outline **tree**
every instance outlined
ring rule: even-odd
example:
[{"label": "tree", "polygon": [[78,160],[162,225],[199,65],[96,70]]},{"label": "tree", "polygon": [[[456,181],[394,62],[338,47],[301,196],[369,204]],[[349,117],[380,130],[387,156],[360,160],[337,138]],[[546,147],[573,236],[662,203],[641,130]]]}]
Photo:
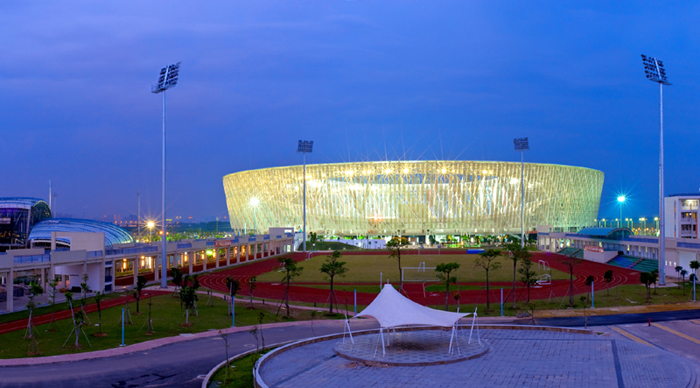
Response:
[{"label": "tree", "polygon": [[588,276],[587,276],[585,280],[585,284],[588,288],[586,292],[587,295],[589,295],[589,290],[595,279],[594,276],[590,275]]},{"label": "tree", "polygon": [[233,314],[234,308],[234,300],[235,296],[240,290],[241,286],[240,281],[232,277],[227,276],[226,279],[227,290],[229,291],[229,295],[231,298],[231,302],[229,306],[229,315]]},{"label": "tree", "polygon": [[175,286],[175,290],[173,294],[174,295],[176,295],[178,288],[182,285],[183,277],[183,271],[179,268],[181,267],[176,267],[171,269],[171,273],[172,281]]},{"label": "tree", "polygon": [[290,284],[293,279],[301,274],[303,270],[303,267],[298,266],[296,262],[292,258],[286,257],[281,257],[276,260],[283,265],[285,270],[285,275],[281,282],[286,282],[285,297],[286,317],[289,318],[289,294]]},{"label": "tree", "polygon": [[697,270],[700,269],[700,261],[696,260],[694,260],[690,262],[690,268],[693,269],[695,275],[697,276]]},{"label": "tree", "polygon": [[526,303],[530,304],[530,286],[536,282],[536,278],[537,274],[532,268],[532,261],[529,257],[525,257],[521,259],[521,268],[517,270],[521,275],[521,281],[526,285],[527,289],[527,301]]},{"label": "tree", "polygon": [[455,276],[450,276],[452,272],[456,271],[460,266],[460,264],[452,262],[454,263],[441,263],[436,266],[435,270],[437,274],[439,280],[443,282],[446,286],[445,299],[445,310],[448,311],[448,305],[450,293],[449,288],[449,283],[456,284],[457,280]]},{"label": "tree", "polygon": [[570,256],[566,256],[557,260],[567,266],[570,276],[569,298],[569,302],[570,306],[573,306],[573,297],[574,293],[573,284],[573,269],[576,265],[580,263],[581,260]]},{"label": "tree", "polygon": [[650,288],[651,284],[655,282],[655,278],[652,274],[648,272],[644,272],[640,274],[640,282],[645,285],[646,289],[646,303],[649,303],[650,297]]},{"label": "tree", "polygon": [[29,309],[29,317],[28,322],[27,331],[25,335],[25,339],[33,339],[33,324],[32,326],[33,310],[35,309],[36,305],[34,298],[43,294],[45,289],[36,283],[31,283],[29,290],[29,300],[27,306],[28,311]]},{"label": "tree", "polygon": [[[677,273],[677,278],[680,278],[680,273],[683,269],[683,267],[681,266],[675,266],[674,269]],[[679,287],[680,287],[680,284],[676,285]]]},{"label": "tree", "polygon": [[145,277],[143,275],[139,275],[137,278],[137,283],[136,288],[133,293],[133,296],[136,301],[137,311],[136,309],[136,314],[140,314],[139,307],[140,298],[141,298],[143,290],[147,282]]},{"label": "tree", "polygon": [[248,283],[249,287],[249,294],[250,302],[249,309],[254,309],[253,304],[253,292],[256,286],[257,276],[253,276],[249,279]]},{"label": "tree", "polygon": [[315,245],[318,241],[318,234],[314,232],[309,232],[309,240],[308,242],[313,245]]},{"label": "tree", "polygon": [[655,270],[651,271],[652,281],[653,286],[654,284],[654,295],[657,295],[657,290],[656,283],[658,282],[659,276],[659,272],[656,268]]},{"label": "tree", "polygon": [[98,315],[98,333],[94,334],[94,336],[99,337],[107,336],[107,333],[103,333],[101,329],[102,328],[101,313],[101,301],[102,301],[104,297],[104,293],[98,291],[95,295],[94,298],[96,304]]},{"label": "tree", "polygon": [[185,310],[186,318],[185,325],[190,326],[189,319],[189,311],[194,308],[194,306],[198,298],[196,291],[193,287],[189,286],[185,286],[180,289],[180,297],[181,303]]},{"label": "tree", "polygon": [[340,251],[336,250],[332,254],[327,256],[326,262],[322,264],[320,268],[320,272],[324,273],[329,276],[330,280],[330,304],[329,313],[333,315],[333,311],[334,291],[333,289],[334,285],[334,276],[343,276],[349,270],[345,266],[346,262],[339,261],[341,255]]},{"label": "tree", "polygon": [[609,284],[612,282],[613,278],[613,271],[611,270],[607,270],[604,274],[604,280],[607,284],[608,282],[607,292],[607,296],[609,296],[609,291],[610,289]]},{"label": "tree", "polygon": [[486,251],[481,253],[480,253],[478,258],[475,261],[475,267],[479,267],[483,268],[486,272],[486,305],[487,303],[486,312],[490,311],[490,295],[489,270],[495,270],[501,267],[501,263],[493,260],[500,256],[500,252],[494,249],[490,249]]},{"label": "tree", "polygon": [[87,295],[90,290],[89,286],[87,282],[89,277],[87,274],[83,274],[81,278],[84,282],[80,283],[81,294],[82,296],[80,300],[82,315],[83,318],[92,324],[89,319],[86,312],[85,313],[85,308],[87,304]]},{"label": "tree", "polygon": [[688,271],[684,269],[683,268],[680,272],[680,273],[682,277],[683,287],[682,286],[683,291],[683,295],[685,295],[685,277],[688,273]]},{"label": "tree", "polygon": [[[56,290],[58,283],[58,282],[55,278],[48,282],[49,288],[49,297],[48,302],[50,306],[52,306],[55,304]],[[47,331],[52,332],[56,330],[53,328],[54,320],[54,316],[55,312],[53,308],[54,307],[52,307],[51,320]]]},{"label": "tree", "polygon": [[530,259],[532,255],[531,253],[520,246],[519,242],[512,242],[506,245],[506,249],[510,252],[510,258],[513,262],[513,281],[512,288],[513,302],[512,306],[514,310],[516,307],[516,284],[517,264],[518,260]]},{"label": "tree", "polygon": [[386,244],[387,248],[390,252],[389,258],[394,258],[398,261],[399,279],[399,290],[402,291],[402,280],[401,276],[402,272],[401,259],[401,252],[405,247],[409,245],[407,238],[398,236],[394,236]]}]

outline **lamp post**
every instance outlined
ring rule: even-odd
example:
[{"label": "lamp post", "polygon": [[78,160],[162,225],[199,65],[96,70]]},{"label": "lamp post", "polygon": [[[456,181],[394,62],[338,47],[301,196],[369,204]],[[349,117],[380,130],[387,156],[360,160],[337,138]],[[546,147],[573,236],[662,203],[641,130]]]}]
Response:
[{"label": "lamp post", "polygon": [[155,226],[155,222],[151,221],[148,221],[146,225],[149,230],[149,243],[152,242],[152,231]]},{"label": "lamp post", "polygon": [[658,236],[659,228],[659,219],[660,218],[656,217],[654,219],[656,226],[656,232]]},{"label": "lamp post", "polygon": [[646,234],[646,218],[643,217],[639,219],[642,224],[642,231],[643,229],[645,236]]},{"label": "lamp post", "polygon": [[170,88],[176,86],[178,81],[180,62],[169,65],[161,69],[157,84],[152,86],[152,93],[157,94],[162,93],[162,102],[163,106],[162,117],[162,242],[161,263],[162,267],[161,284],[161,288],[167,288],[167,231],[166,224],[167,222],[165,209],[166,187],[166,99],[166,95],[165,91]]},{"label": "lamp post", "polygon": [[646,78],[651,81],[659,84],[660,106],[660,141],[659,164],[659,223],[659,253],[658,257],[659,261],[659,285],[665,285],[665,245],[664,196],[664,152],[663,129],[663,85],[671,85],[667,80],[662,61],[655,58],[642,55],[642,58],[645,69]]},{"label": "lamp post", "polygon": [[313,148],[313,141],[306,141],[298,140],[298,148],[297,152],[303,154],[303,251],[306,252],[306,239],[307,241],[306,232],[306,186],[305,163],[305,157],[307,153],[311,153]]},{"label": "lamp post", "polygon": [[514,148],[517,153],[517,151],[521,152],[521,177],[520,181],[521,185],[521,248],[524,248],[524,180],[524,151],[529,150],[529,141],[527,136],[523,138],[516,138],[513,140],[514,144]]},{"label": "lamp post", "polygon": [[253,229],[255,234],[257,234],[256,223],[256,209],[259,203],[259,199],[255,197],[253,197],[252,199],[251,197],[250,204],[252,208],[253,206],[254,214],[254,227]]},{"label": "lamp post", "polygon": [[607,223],[606,219],[602,219],[601,221],[603,222],[603,227],[607,227]]}]

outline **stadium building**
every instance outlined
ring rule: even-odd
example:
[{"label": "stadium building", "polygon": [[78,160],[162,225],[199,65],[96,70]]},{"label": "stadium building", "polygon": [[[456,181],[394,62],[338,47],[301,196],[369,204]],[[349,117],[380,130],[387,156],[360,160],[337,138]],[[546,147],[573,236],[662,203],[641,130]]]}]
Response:
[{"label": "stadium building", "polygon": [[51,211],[47,203],[41,199],[22,197],[9,197],[5,198],[0,198],[0,252],[10,249],[25,248],[28,244],[28,237],[34,225],[46,219],[51,218]]},{"label": "stadium building", "polygon": [[[498,234],[519,233],[521,225],[521,164],[512,162],[466,161],[389,161],[306,165],[307,211],[307,230],[325,235],[348,236],[385,236],[399,233],[406,236]],[[525,163],[524,168],[524,184],[525,230],[534,231],[537,225],[551,225],[555,230],[574,231],[593,224],[597,216],[604,178],[603,172],[586,168],[560,165]],[[297,230],[302,228],[303,166],[288,166],[239,172],[224,176],[223,182],[231,224],[234,230],[249,231],[254,228],[261,232],[278,226],[292,226]]]}]

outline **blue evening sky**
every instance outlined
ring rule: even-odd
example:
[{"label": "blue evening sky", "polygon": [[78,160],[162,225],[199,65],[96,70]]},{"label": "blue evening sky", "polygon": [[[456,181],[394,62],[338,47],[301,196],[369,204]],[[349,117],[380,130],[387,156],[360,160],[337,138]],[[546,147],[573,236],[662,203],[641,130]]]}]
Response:
[{"label": "blue evening sky", "polygon": [[168,93],[168,130],[169,216],[215,217],[227,215],[221,177],[236,171],[302,163],[295,151],[298,138],[316,140],[310,163],[395,159],[520,160],[511,143],[514,137],[529,136],[531,147],[525,161],[580,166],[602,170],[606,175],[599,217],[618,217],[617,194],[625,192],[629,198],[622,217],[654,217],[658,212],[658,85],[645,80],[640,53],[662,58],[673,86],[665,88],[666,193],[698,192],[700,82],[700,5],[686,1],[364,1],[209,1],[203,2],[145,1],[62,1],[8,1],[0,3],[0,196],[32,196],[48,198],[48,180],[53,180],[57,212],[84,217],[136,214],[136,190],[141,190],[144,213],[158,215],[160,207],[161,129],[161,98],[149,92],[162,66],[182,60],[179,85]]}]

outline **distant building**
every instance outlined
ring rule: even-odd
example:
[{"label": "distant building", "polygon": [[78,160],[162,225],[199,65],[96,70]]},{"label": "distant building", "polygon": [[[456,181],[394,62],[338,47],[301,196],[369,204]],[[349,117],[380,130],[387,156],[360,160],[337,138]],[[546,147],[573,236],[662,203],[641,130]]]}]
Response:
[{"label": "distant building", "polygon": [[665,233],[666,237],[683,238],[689,238],[696,239],[699,237],[698,232],[698,214],[700,207],[700,194],[678,194],[667,197],[664,202],[665,210]]},{"label": "distant building", "polygon": [[[71,232],[81,232],[104,233],[104,246],[133,243],[134,241],[131,235],[124,229],[114,224],[105,222],[81,219],[61,219],[46,219],[33,226],[28,238],[28,247],[52,249],[71,248],[71,240],[69,236]],[[52,232],[59,232],[54,238],[54,246],[52,246]],[[65,236],[61,235],[60,232],[64,232]]]},{"label": "distant building", "polygon": [[7,197],[5,198],[0,198],[0,252],[10,249],[14,249],[25,248],[28,244],[28,237],[33,226],[43,220],[51,218],[51,211],[47,203],[41,199],[24,197]]}]

